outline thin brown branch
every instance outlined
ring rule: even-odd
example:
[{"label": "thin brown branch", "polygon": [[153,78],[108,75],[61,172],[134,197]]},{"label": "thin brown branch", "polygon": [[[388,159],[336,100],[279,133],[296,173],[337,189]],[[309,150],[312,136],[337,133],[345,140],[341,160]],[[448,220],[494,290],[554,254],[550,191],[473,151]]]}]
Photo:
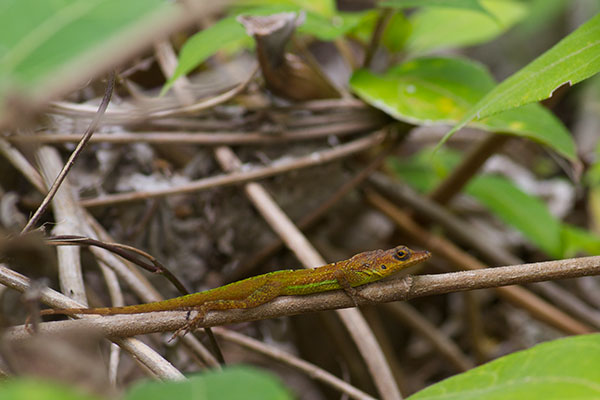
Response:
[{"label": "thin brown branch", "polygon": [[[143,142],[154,144],[189,144],[210,146],[225,145],[278,145],[286,142],[310,140],[326,137],[332,135],[342,136],[354,134],[379,128],[383,124],[383,119],[358,119],[352,122],[351,117],[347,117],[345,121],[326,125],[289,130],[279,133],[264,133],[256,132],[230,133],[216,132],[212,133],[172,132],[148,132],[97,134],[92,137],[90,143],[102,143],[125,144]],[[12,143],[68,143],[79,141],[80,136],[76,134],[68,134],[42,133],[38,134],[6,136],[2,138]]]},{"label": "thin brown branch", "polygon": [[200,111],[214,107],[231,99],[243,91],[251,81],[258,70],[258,66],[257,64],[245,80],[230,90],[219,95],[197,103],[171,109],[167,109],[153,112],[147,115],[147,118],[154,119],[164,118],[176,116],[183,116],[196,113]]},{"label": "thin brown branch", "polygon": [[[87,297],[83,277],[80,253],[80,249],[76,247],[57,247],[58,275],[61,291],[74,300],[87,305]],[[81,233],[85,229],[81,223],[82,217],[80,208],[73,194],[74,192],[70,184],[69,180],[65,180],[52,200],[52,209],[55,225],[52,232],[59,233]],[[47,146],[41,146],[36,149],[36,157],[47,187],[51,186],[56,177],[64,167],[64,163],[57,149]]]},{"label": "thin brown branch", "polygon": [[26,179],[41,193],[45,192],[47,188],[42,177],[39,173],[29,162],[18,149],[17,149],[5,140],[0,138],[0,151],[9,162],[18,170],[23,171]]},{"label": "thin brown branch", "polygon": [[[264,111],[277,110],[286,112],[299,110],[310,112],[373,112],[373,109],[360,100],[351,98],[349,99],[336,99],[318,100],[293,103],[288,105],[276,106],[269,104],[267,109],[263,104],[255,106],[252,104],[245,105],[248,112],[253,111]],[[56,101],[49,105],[50,112],[73,117],[90,118],[95,114],[96,110],[92,105],[75,103],[63,101]],[[104,123],[110,123],[123,125],[138,124],[141,120],[132,118],[132,109],[123,108],[107,110],[103,119]],[[168,122],[172,124],[179,123],[181,124],[176,126],[186,126],[182,123],[182,116],[176,119],[170,118],[163,118],[155,120],[149,120],[144,119],[144,121],[153,124]],[[201,126],[202,121],[195,121],[187,119],[187,124],[191,124],[192,129]],[[290,121],[291,125],[295,120],[300,126],[306,116],[300,117],[292,117]],[[244,125],[244,119],[240,122]],[[214,122],[209,125],[214,125]],[[236,124],[233,126],[240,126]]]},{"label": "thin brown branch", "polygon": [[483,319],[485,315],[481,306],[481,296],[477,296],[474,292],[464,292],[462,298],[462,306],[465,324],[466,326],[465,333],[470,342],[471,351],[477,363],[483,363],[490,360],[490,351],[488,338],[484,326]]},{"label": "thin brown branch", "polygon": [[315,111],[321,111],[333,109],[337,110],[342,108],[349,109],[367,109],[371,107],[364,102],[365,101],[353,98],[344,98],[340,99],[332,99],[312,100],[301,102],[295,102],[288,105],[274,107],[277,109],[300,110]]},{"label": "thin brown branch", "polygon": [[479,170],[489,157],[498,152],[502,147],[512,136],[504,134],[490,133],[482,140],[473,146],[459,165],[453,170],[451,174],[447,177],[430,193],[429,197],[434,201],[441,204],[447,204],[455,195],[461,191],[464,186]]},{"label": "thin brown branch", "polygon": [[322,66],[311,52],[307,47],[304,42],[298,39],[297,36],[292,36],[291,40],[294,46],[298,53],[310,68],[311,72],[319,76],[319,80],[323,80],[329,86],[333,89],[338,92],[338,96],[331,96],[332,98],[347,97],[345,98],[351,97],[349,93],[345,88],[341,88],[337,86],[323,70]]},{"label": "thin brown branch", "polygon": [[[107,113],[107,120],[113,122],[134,122],[143,120],[160,119],[178,116],[183,116],[197,113],[204,110],[214,107],[229,100],[242,92],[251,81],[258,69],[257,64],[246,79],[229,90],[221,94],[199,102],[175,107],[169,107],[157,110],[149,111],[145,109],[112,110]],[[67,112],[71,114],[76,114],[80,116],[89,116],[90,112],[89,107],[65,102],[55,102],[51,104],[51,110],[58,112]]]},{"label": "thin brown branch", "polygon": [[185,185],[171,188],[150,191],[116,194],[103,196],[98,198],[81,200],[80,204],[85,207],[92,207],[144,200],[150,198],[162,197],[174,194],[190,193],[216,187],[238,184],[265,178],[293,170],[319,165],[328,162],[365,150],[382,142],[385,137],[384,131],[378,131],[367,136],[330,149],[295,158],[287,158],[273,162],[270,166],[253,168],[248,170],[219,175],[198,180]]},{"label": "thin brown branch", "polygon": [[390,8],[385,8],[380,10],[380,14],[376,23],[369,45],[368,45],[363,63],[363,68],[370,68],[372,60],[379,46],[381,39],[390,19],[394,15],[394,10]]},{"label": "thin brown branch", "polygon": [[404,324],[411,327],[422,336],[431,343],[434,348],[461,372],[468,370],[474,367],[474,363],[461,351],[459,347],[442,333],[439,329],[420,314],[414,307],[407,303],[401,302],[390,303],[385,306],[395,318],[399,319]]},{"label": "thin brown branch", "polygon": [[[112,306],[125,306],[124,298],[116,273],[107,265],[105,263],[99,262],[98,264],[106,282]],[[120,362],[121,348],[114,343],[110,343],[110,348],[108,364],[108,379],[113,388],[116,388],[119,364]]]},{"label": "thin brown branch", "polygon": [[113,70],[109,75],[105,92],[100,105],[94,117],[77,146],[72,153],[57,177],[49,191],[36,211],[22,230],[21,234],[26,233],[32,229],[50,204],[52,199],[67,176],[74,164],[76,160],[82,152],[85,146],[89,141],[94,132],[97,128],[103,115],[107,108],[113,93],[115,78],[115,73]]}]

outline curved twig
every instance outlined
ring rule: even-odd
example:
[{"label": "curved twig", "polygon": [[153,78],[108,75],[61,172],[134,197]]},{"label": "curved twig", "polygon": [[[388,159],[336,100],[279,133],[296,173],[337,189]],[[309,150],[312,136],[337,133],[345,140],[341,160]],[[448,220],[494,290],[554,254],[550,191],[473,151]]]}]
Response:
[{"label": "curved twig", "polygon": [[[109,243],[83,236],[73,235],[59,235],[46,238],[47,244],[56,246],[65,245],[69,245],[96,246],[108,250],[154,274],[160,274],[166,277],[178,290],[183,295],[189,293],[184,284],[161,263],[155,257],[148,253],[132,246],[116,243]],[[151,261],[151,265],[128,253],[129,252],[134,253]]]},{"label": "curved twig", "polygon": [[72,153],[52,185],[44,199],[36,211],[21,232],[23,234],[31,230],[45,211],[62,183],[65,179],[70,170],[97,128],[103,115],[105,112],[112,96],[115,80],[115,73],[113,70],[109,75],[106,89],[100,105],[91,122],[77,146]]}]

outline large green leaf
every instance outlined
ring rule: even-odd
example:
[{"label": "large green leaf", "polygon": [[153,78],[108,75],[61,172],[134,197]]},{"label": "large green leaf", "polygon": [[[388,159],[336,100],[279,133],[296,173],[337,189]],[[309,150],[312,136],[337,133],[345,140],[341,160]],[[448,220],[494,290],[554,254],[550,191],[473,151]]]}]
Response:
[{"label": "large green leaf", "polygon": [[161,93],[165,93],[173,84],[178,78],[185,75],[198,66],[208,58],[222,48],[238,41],[246,36],[246,32],[239,22],[232,16],[223,19],[209,27],[192,36],[185,44],[180,51],[178,63],[175,71],[163,87]]},{"label": "large green leaf", "polygon": [[563,223],[561,235],[563,244],[563,253],[561,258],[569,258],[577,256],[583,253],[591,255],[596,255],[600,254],[600,236],[594,233],[585,230],[578,227]]},{"label": "large green leaf", "polygon": [[482,118],[526,104],[545,99],[551,96],[554,90],[566,83],[573,85],[597,73],[600,69],[600,15],[596,15],[545,53],[497,86],[468,111],[458,124],[445,136],[440,145],[444,143],[452,134],[472,120]]},{"label": "large green leaf", "polygon": [[129,1],[125,4],[117,0],[67,0],[55,1],[19,0],[4,0],[0,14],[0,25],[3,33],[0,37],[0,75],[4,87],[9,80],[11,85],[36,86],[43,79],[75,57],[92,47],[97,45],[147,14],[158,9],[164,3],[160,0],[139,0]]},{"label": "large green leaf", "polygon": [[[494,87],[495,82],[482,65],[464,59],[431,57],[411,60],[389,70],[381,76],[364,69],[356,71],[351,78],[350,85],[355,92],[366,101],[397,119],[414,124],[452,124],[460,120],[470,108],[490,90]],[[568,132],[561,122],[547,110],[536,104],[509,111],[474,123],[478,127],[493,132],[507,133],[528,138],[550,147],[554,150],[572,161],[576,160],[575,146]]]},{"label": "large green leaf", "polygon": [[527,14],[527,8],[520,2],[512,0],[498,1],[482,0],[485,9],[494,16],[495,20],[478,11],[463,9],[437,8],[425,8],[412,15],[410,19],[413,26],[413,31],[407,42],[407,50],[411,53],[421,54],[435,50],[479,44],[489,41],[503,33]]},{"label": "large green leaf", "polygon": [[529,349],[511,354],[433,385],[409,397],[408,400],[469,400],[473,399],[500,400],[529,400],[533,399],[556,400],[570,399],[589,400],[600,398],[600,335],[594,334],[565,338],[541,344]]},{"label": "large green leaf", "polygon": [[364,13],[341,13],[337,14],[332,17],[326,17],[316,14],[307,12],[305,23],[298,27],[298,32],[301,33],[313,36],[318,39],[325,41],[331,41],[342,36],[359,24]]},{"label": "large green leaf", "polygon": [[432,158],[430,149],[425,149],[407,158],[399,158],[391,157],[387,159],[386,164],[394,176],[414,187],[421,193],[427,193],[434,189],[443,179],[449,175],[450,171],[460,163],[462,156],[459,152],[448,149],[441,149],[438,157]]},{"label": "large green leaf", "polygon": [[296,10],[302,10],[325,17],[333,17],[336,13],[336,0],[255,0],[238,0],[232,5],[238,10],[242,8],[246,10],[263,8],[266,7],[290,7]]},{"label": "large green leaf", "polygon": [[292,400],[290,393],[275,376],[255,368],[244,366],[224,367],[222,371],[213,371],[189,377],[187,380],[178,382],[143,382],[133,387],[125,396],[125,400],[153,400],[176,399],[228,399],[261,400],[265,399],[274,400]]},{"label": "large green leaf", "polygon": [[381,42],[392,52],[399,52],[404,49],[406,41],[410,35],[412,28],[410,23],[403,13],[394,13],[390,19],[382,35]]},{"label": "large green leaf", "polygon": [[524,192],[515,186],[512,182],[501,176],[481,175],[472,179],[466,188],[466,192],[474,197],[508,225],[512,226],[521,232],[526,237],[551,256],[559,259],[563,253],[563,248],[561,234],[561,222],[550,213],[546,205],[539,199]]},{"label": "large green leaf", "polygon": [[0,5],[0,105],[5,104],[6,97],[17,98],[28,104],[42,102],[50,95],[56,95],[80,84],[82,79],[88,78],[87,71],[96,69],[96,64],[107,59],[106,48],[119,39],[143,42],[140,36],[144,24],[156,24],[159,18],[173,18],[176,7],[161,0],[129,0],[125,2],[118,0],[59,0],[49,1],[27,0],[3,0]]},{"label": "large green leaf", "polygon": [[141,0],[129,1],[125,4],[116,0],[68,0],[52,1],[20,0],[4,0],[0,14],[0,24],[2,31],[0,38],[0,75],[3,84],[20,85],[28,87],[38,85],[39,81],[88,49],[97,45],[159,7],[163,2],[159,0]]},{"label": "large green leaf", "polygon": [[[552,24],[556,24],[560,23],[559,18],[565,15],[565,12],[569,2],[568,0],[528,0],[528,14],[519,24],[515,31],[515,35],[510,39],[514,40],[515,38],[527,41],[531,40],[531,37],[542,29],[547,28]],[[521,44],[521,46],[529,44],[526,42]]]},{"label": "large green leaf", "polygon": [[395,8],[427,7],[440,7],[464,9],[476,11],[490,15],[488,10],[482,6],[479,0],[388,0],[379,3],[380,6]]},{"label": "large green leaf", "polygon": [[100,398],[82,392],[64,384],[39,379],[27,378],[8,378],[0,382],[0,399],[7,400],[97,400]]}]

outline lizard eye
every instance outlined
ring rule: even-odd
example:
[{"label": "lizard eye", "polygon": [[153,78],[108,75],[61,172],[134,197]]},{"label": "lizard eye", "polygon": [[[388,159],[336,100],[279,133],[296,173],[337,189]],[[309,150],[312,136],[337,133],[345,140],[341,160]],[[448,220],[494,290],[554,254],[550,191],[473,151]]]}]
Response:
[{"label": "lizard eye", "polygon": [[401,248],[394,253],[393,258],[394,258],[399,261],[405,261],[409,259],[411,255],[411,251],[406,248]]},{"label": "lizard eye", "polygon": [[381,266],[382,271],[383,270],[387,269],[387,266],[383,264]]}]

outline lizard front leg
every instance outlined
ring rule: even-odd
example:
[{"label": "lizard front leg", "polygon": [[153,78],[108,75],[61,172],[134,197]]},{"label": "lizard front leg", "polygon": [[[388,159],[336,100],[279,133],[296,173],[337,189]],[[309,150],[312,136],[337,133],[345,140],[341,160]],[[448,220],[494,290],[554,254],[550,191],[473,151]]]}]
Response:
[{"label": "lizard front leg", "polygon": [[356,307],[358,307],[358,303],[357,299],[360,297],[369,301],[373,301],[366,296],[362,294],[354,287],[352,287],[348,279],[345,274],[343,270],[338,270],[334,272],[334,276],[340,286],[344,291],[351,299]]}]

